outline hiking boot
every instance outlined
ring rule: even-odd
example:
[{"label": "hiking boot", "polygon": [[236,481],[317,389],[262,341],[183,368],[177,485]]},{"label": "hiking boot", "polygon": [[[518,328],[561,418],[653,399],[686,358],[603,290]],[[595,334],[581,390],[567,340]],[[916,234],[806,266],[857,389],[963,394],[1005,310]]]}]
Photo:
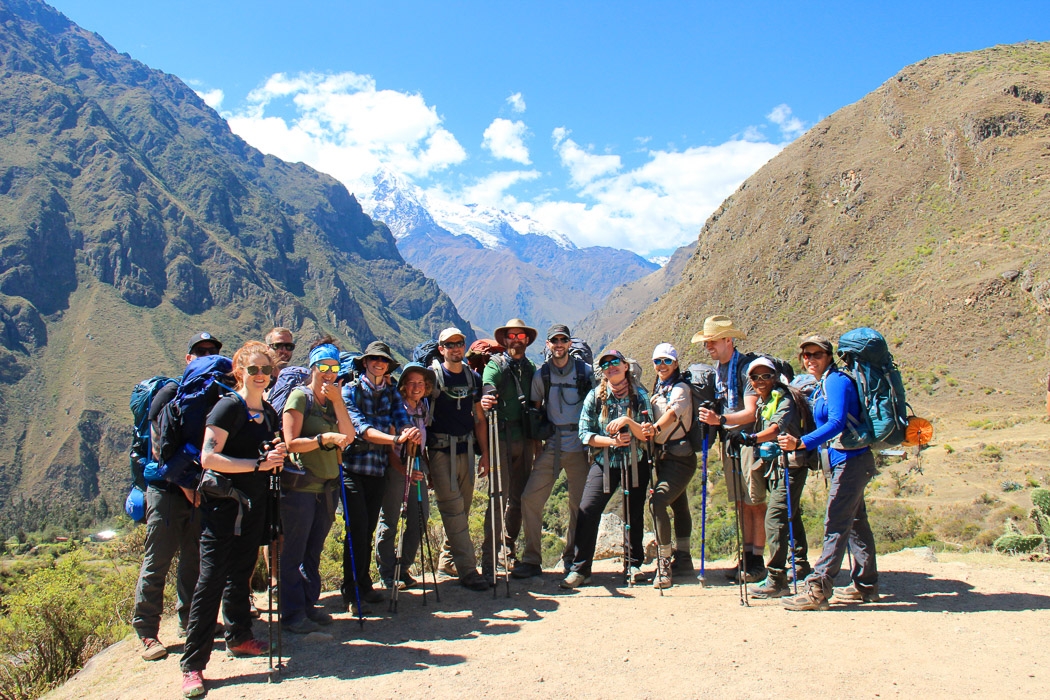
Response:
[{"label": "hiking boot", "polygon": [[142,647],[141,659],[148,661],[152,661],[161,659],[167,656],[168,650],[158,639],[150,637],[140,638]]},{"label": "hiking boot", "polygon": [[585,585],[589,584],[591,580],[591,576],[586,576],[578,572],[572,571],[559,583],[560,588],[573,590]]},{"label": "hiking boot", "polygon": [[834,596],[837,601],[852,604],[879,602],[882,598],[879,594],[877,585],[869,588],[860,588],[855,583],[851,583],[848,587],[835,591]]},{"label": "hiking boot", "polygon": [[204,680],[202,671],[185,671],[182,675],[182,681],[181,690],[184,697],[189,698],[199,697],[205,695]]},{"label": "hiking boot", "polygon": [[829,610],[829,604],[823,592],[821,584],[815,581],[806,586],[804,592],[796,596],[783,598],[782,603],[786,610],[797,611],[824,610]]},{"label": "hiking boot", "polygon": [[485,591],[491,588],[490,580],[480,574],[476,570],[459,579],[460,584],[469,590],[478,591]]},{"label": "hiking boot", "polygon": [[790,569],[787,570],[787,579],[789,583],[793,583],[796,581],[801,584],[811,574],[813,570],[810,564],[806,561],[796,562],[794,575]]},{"label": "hiking boot", "polygon": [[745,566],[742,562],[738,560],[737,564],[733,567],[729,569],[723,571],[725,577],[731,581],[736,582],[738,578],[738,572]]},{"label": "hiking boot", "polygon": [[408,574],[404,573],[399,584],[399,589],[403,590],[412,588],[418,585],[418,581]]},{"label": "hiking boot", "polygon": [[786,573],[782,571],[776,572],[769,570],[764,580],[757,584],[748,587],[748,592],[751,597],[758,599],[778,598],[789,594],[790,590],[788,585]]},{"label": "hiking boot", "polygon": [[637,566],[632,566],[628,568],[627,577],[628,582],[633,584],[646,582],[648,579],[647,575]]},{"label": "hiking boot", "polygon": [[439,572],[447,576],[454,578],[458,578],[458,573],[455,565],[452,560],[447,560],[439,562],[438,569]]},{"label": "hiking boot", "polygon": [[753,583],[761,581],[766,577],[766,569],[762,557],[754,554],[750,554],[745,557],[745,583]]},{"label": "hiking boot", "polygon": [[326,626],[333,623],[333,619],[331,615],[319,608],[314,608],[316,609],[307,612],[307,619],[321,626]]},{"label": "hiking boot", "polygon": [[362,587],[360,591],[360,598],[362,602],[373,604],[381,602],[387,598],[379,591],[370,586],[367,588]]},{"label": "hiking boot", "polygon": [[282,624],[283,629],[294,634],[306,634],[320,630],[319,624],[307,616],[296,621]]},{"label": "hiking boot", "polygon": [[671,560],[671,573],[680,575],[687,574],[692,574],[695,570],[690,552],[682,552],[676,549]]},{"label": "hiking boot", "polygon": [[542,568],[538,565],[525,562],[518,562],[511,572],[512,577],[519,579],[526,579],[542,575]]},{"label": "hiking boot", "polygon": [[270,647],[267,643],[252,637],[250,637],[245,640],[235,645],[227,645],[227,653],[231,656],[237,657],[260,656],[267,655],[270,651]]},{"label": "hiking boot", "polygon": [[261,613],[257,607],[254,599],[254,595],[249,595],[249,608],[250,616],[254,619],[258,619],[261,617]]}]

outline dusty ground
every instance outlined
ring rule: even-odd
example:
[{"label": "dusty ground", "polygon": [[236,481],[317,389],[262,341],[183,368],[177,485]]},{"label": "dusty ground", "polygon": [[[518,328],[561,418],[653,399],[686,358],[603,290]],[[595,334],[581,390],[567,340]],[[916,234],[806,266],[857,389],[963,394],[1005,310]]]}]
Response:
[{"label": "dusty ground", "polygon": [[[1044,695],[1050,679],[1050,659],[1046,631],[1050,624],[1050,566],[992,555],[924,555],[929,550],[911,550],[880,558],[883,602],[864,606],[833,605],[829,612],[790,613],[776,602],[754,601],[750,608],[739,605],[738,588],[709,566],[706,587],[695,584],[677,585],[663,596],[649,586],[621,587],[616,561],[598,562],[594,585],[575,592],[560,591],[554,572],[527,582],[511,581],[511,596],[472,593],[449,581],[440,582],[441,603],[430,594],[425,608],[418,590],[404,594],[398,614],[369,616],[363,630],[345,613],[317,639],[284,635],[287,668],[280,683],[267,683],[267,659],[228,659],[220,643],[205,674],[210,698],[425,697],[429,698],[566,696],[575,698],[770,697],[785,694],[818,697],[1036,697]],[[173,626],[168,621],[161,635],[174,652],[165,660],[149,663],[140,660],[133,637],[108,649],[50,698],[166,698],[179,696],[178,651]],[[324,598],[334,612],[338,595]]]}]

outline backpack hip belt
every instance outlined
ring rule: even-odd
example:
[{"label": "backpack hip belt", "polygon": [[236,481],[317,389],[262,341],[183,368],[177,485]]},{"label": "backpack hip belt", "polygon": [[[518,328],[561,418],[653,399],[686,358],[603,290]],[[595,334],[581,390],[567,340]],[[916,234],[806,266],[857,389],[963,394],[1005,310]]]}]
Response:
[{"label": "backpack hip belt", "polygon": [[456,477],[456,465],[458,454],[458,444],[462,441],[466,441],[469,468],[474,469],[475,457],[474,435],[468,434],[458,436],[445,433],[429,433],[427,450],[449,451],[450,489],[453,493],[458,492],[458,481]]}]

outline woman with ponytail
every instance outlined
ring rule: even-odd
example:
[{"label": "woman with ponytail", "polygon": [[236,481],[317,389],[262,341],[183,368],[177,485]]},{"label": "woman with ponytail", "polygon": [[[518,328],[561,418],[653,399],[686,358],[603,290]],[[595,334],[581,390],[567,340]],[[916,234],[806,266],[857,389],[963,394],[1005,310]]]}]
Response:
[{"label": "woman with ponytail", "polygon": [[630,529],[628,578],[633,583],[645,578],[640,569],[644,556],[642,526],[649,469],[642,443],[655,433],[647,418],[652,412],[647,392],[632,379],[627,359],[619,351],[613,350],[603,354],[598,360],[597,369],[600,373],[600,383],[586,396],[580,418],[579,435],[583,444],[589,447],[591,464],[580,505],[575,536],[575,551],[569,573],[560,584],[562,588],[573,589],[589,583],[601,516],[613,493],[619,491],[622,477],[631,480],[637,464],[637,483],[632,483],[628,491]]}]

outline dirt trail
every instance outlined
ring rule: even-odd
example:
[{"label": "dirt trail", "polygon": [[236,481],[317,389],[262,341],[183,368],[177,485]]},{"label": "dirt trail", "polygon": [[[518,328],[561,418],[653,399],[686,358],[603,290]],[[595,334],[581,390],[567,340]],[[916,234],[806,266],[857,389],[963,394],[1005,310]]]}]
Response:
[{"label": "dirt trail", "polygon": [[[755,601],[749,609],[739,605],[738,591],[713,566],[708,569],[708,586],[676,585],[662,597],[651,587],[620,588],[616,561],[597,562],[595,584],[572,593],[559,590],[554,572],[527,582],[511,581],[511,598],[469,592],[450,582],[441,582],[441,601],[422,606],[420,592],[411,590],[402,598],[398,615],[372,615],[362,631],[349,615],[338,615],[327,636],[314,639],[284,635],[288,666],[281,683],[267,684],[267,659],[228,659],[220,643],[205,674],[210,698],[372,698],[547,697],[561,695],[578,698],[762,697],[786,693],[815,697],[1036,697],[1045,695],[1050,676],[1046,631],[1050,626],[1050,564],[1020,562],[995,555],[938,555],[934,562],[917,549],[880,558],[883,602],[862,606],[833,605],[828,612],[790,613],[775,602]],[[148,663],[139,659],[137,643],[131,637],[105,651],[49,698],[166,698],[179,696],[178,644],[164,661]],[[161,638],[175,643],[174,630],[166,622]],[[338,595],[325,597],[331,607],[338,604]]]}]

